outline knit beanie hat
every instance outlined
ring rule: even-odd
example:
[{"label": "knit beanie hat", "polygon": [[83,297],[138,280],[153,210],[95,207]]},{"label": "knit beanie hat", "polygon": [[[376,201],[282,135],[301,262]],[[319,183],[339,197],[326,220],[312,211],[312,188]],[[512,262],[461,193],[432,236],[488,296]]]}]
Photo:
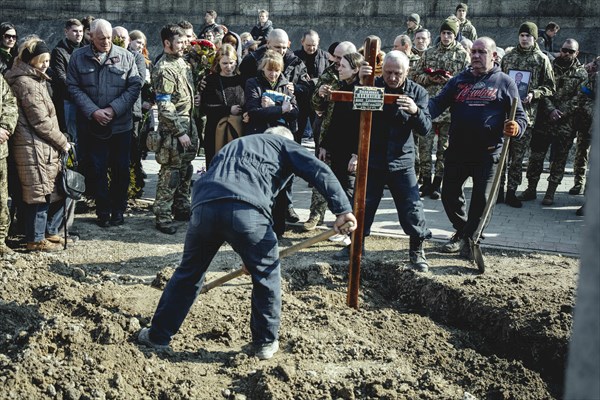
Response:
[{"label": "knit beanie hat", "polygon": [[465,9],[463,10],[468,11],[468,5],[464,3],[459,3],[456,7],[455,11],[458,11],[460,9]]},{"label": "knit beanie hat", "polygon": [[535,40],[539,39],[538,38],[538,28],[536,24],[532,22],[525,22],[520,26],[519,30],[519,34],[522,33],[527,33],[534,37]]},{"label": "knit beanie hat", "polygon": [[445,31],[443,30],[448,30],[453,32],[455,36],[458,34],[459,28],[457,21],[454,19],[450,19],[450,18],[445,20],[442,24],[440,28],[440,32]]},{"label": "knit beanie hat", "polygon": [[418,25],[420,22],[420,16],[418,14],[414,13],[412,14],[410,14],[408,18],[408,21],[412,21],[416,23]]},{"label": "knit beanie hat", "polygon": [[21,60],[26,63],[30,63],[35,57],[40,55],[46,53],[50,54],[50,50],[44,41],[40,40],[41,41],[36,42],[34,47],[30,52],[29,48],[24,48],[21,54]]}]

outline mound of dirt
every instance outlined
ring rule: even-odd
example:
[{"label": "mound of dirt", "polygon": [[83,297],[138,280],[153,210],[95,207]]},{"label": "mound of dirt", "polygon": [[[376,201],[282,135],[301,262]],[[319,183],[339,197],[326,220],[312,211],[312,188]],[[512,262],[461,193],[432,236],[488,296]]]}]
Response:
[{"label": "mound of dirt", "polygon": [[[158,353],[136,343],[136,333],[148,325],[164,286],[178,263],[185,232],[183,225],[175,236],[163,235],[154,230],[150,210],[139,205],[122,226],[102,229],[93,224],[93,215],[80,215],[75,224],[83,239],[65,251],[52,254],[19,254],[0,260],[0,399],[371,399],[437,398],[452,399],[535,399],[560,397],[567,344],[571,328],[578,260],[554,255],[485,250],[488,268],[483,276],[468,262],[440,252],[438,243],[429,243],[427,251],[432,273],[419,275],[405,269],[408,243],[400,239],[371,237],[366,240],[367,253],[363,261],[359,311],[346,307],[347,263],[335,261],[331,256],[341,248],[330,242],[322,242],[282,260],[283,309],[280,352],[271,360],[261,362],[253,356],[249,323],[251,286],[245,276],[200,296],[174,340],[171,351]],[[240,260],[231,249],[225,245],[212,263],[207,282],[238,267]],[[292,244],[308,238],[310,234],[286,233]]]}]

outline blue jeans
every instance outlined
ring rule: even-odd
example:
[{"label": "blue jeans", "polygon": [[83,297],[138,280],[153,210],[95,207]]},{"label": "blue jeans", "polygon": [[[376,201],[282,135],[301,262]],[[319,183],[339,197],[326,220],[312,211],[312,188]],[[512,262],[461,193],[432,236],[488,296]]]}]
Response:
[{"label": "blue jeans", "polygon": [[[129,169],[130,159],[130,146],[132,131],[112,135],[108,140],[101,140],[88,135],[86,139],[87,154],[90,168],[87,170],[86,185],[91,188],[96,201],[96,213],[99,218],[108,218],[111,213],[113,217],[122,216],[127,206],[127,193],[130,181],[130,173]],[[111,179],[109,188],[107,172],[110,167]]]},{"label": "blue jeans", "polygon": [[204,282],[206,272],[212,260],[223,243],[227,241],[240,256],[251,274],[253,286],[251,302],[251,318],[250,322],[253,342],[259,344],[271,342],[277,339],[280,324],[281,302],[280,271],[279,254],[276,236],[267,217],[252,205],[244,202],[232,200],[220,200],[199,205],[193,209],[185,241],[184,250],[181,263],[169,281],[162,295],[153,318],[150,333],[151,340],[158,344],[168,344],[174,334],[178,331]]},{"label": "blue jeans", "polygon": [[49,215],[50,203],[43,203],[33,204],[21,203],[25,209],[26,227],[25,237],[27,242],[41,242],[45,237],[46,231],[50,234],[57,234],[59,228],[62,221],[62,213],[64,209],[63,207],[56,209],[52,215]]},{"label": "blue jeans", "polygon": [[[443,182],[442,197],[442,202],[446,213],[453,226],[461,237],[471,237],[477,229],[481,219],[485,205],[489,198],[493,181],[498,165],[498,156],[494,157],[490,156],[480,162],[469,163],[451,158],[446,158]],[[464,191],[464,184],[468,177],[471,177],[473,181],[473,186],[468,214],[466,210],[466,201]]]},{"label": "blue jeans", "polygon": [[427,228],[423,208],[423,204],[419,196],[417,179],[414,167],[410,167],[399,171],[393,171],[369,170],[367,182],[366,201],[364,228],[364,234],[368,237],[378,207],[384,192],[384,186],[387,184],[393,198],[397,211],[399,222],[404,231],[408,236],[422,239],[429,239],[432,235],[431,231]]}]

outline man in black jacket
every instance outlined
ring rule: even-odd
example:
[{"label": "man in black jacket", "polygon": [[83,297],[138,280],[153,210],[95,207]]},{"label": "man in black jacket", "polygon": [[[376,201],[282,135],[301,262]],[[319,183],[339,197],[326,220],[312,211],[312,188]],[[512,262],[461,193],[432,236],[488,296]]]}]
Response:
[{"label": "man in black jacket", "polygon": [[76,104],[72,101],[66,85],[68,63],[73,52],[82,46],[83,32],[83,24],[77,19],[70,19],[65,22],[64,32],[65,38],[59,42],[53,50],[51,56],[50,67],[53,72],[53,78],[52,82],[53,90],[53,98],[61,131],[68,133],[72,142],[77,143],[77,127],[76,118],[77,108]]},{"label": "man in black jacket", "polygon": [[[264,55],[267,50],[273,50],[279,53],[283,56],[284,63],[283,76],[289,81],[288,86],[291,92],[296,98],[300,113],[307,113],[306,108],[310,106],[309,102],[310,98],[309,78],[307,72],[307,68],[303,61],[292,52],[289,48],[289,38],[286,32],[281,29],[274,29],[269,35],[266,45],[261,47],[256,51],[249,54],[243,59],[240,65],[240,72],[244,82],[251,78],[256,77],[258,72],[258,66]],[[291,184],[286,189],[287,203],[286,220],[291,223],[299,222],[299,218],[293,207],[292,196],[292,189]],[[301,140],[303,131],[296,130],[293,134],[296,142],[301,144]]]},{"label": "man in black jacket", "polygon": [[307,30],[301,39],[302,49],[294,51],[294,54],[302,60],[306,66],[309,79],[308,83],[309,87],[308,96],[305,96],[305,104],[300,105],[300,113],[298,123],[298,131],[300,136],[303,136],[307,123],[312,124],[316,115],[309,105],[318,79],[329,64],[326,52],[319,47],[320,38],[317,32],[313,30]]},{"label": "man in black jacket", "polygon": [[[386,185],[389,189],[394,200],[400,224],[410,240],[409,256],[411,269],[421,272],[427,272],[429,267],[423,248],[423,242],[431,237],[431,231],[427,228],[422,203],[418,191],[417,179],[414,166],[415,162],[413,134],[426,135],[431,128],[431,119],[427,106],[429,97],[425,89],[407,78],[409,67],[409,59],[404,53],[394,50],[384,56],[382,77],[376,79],[375,86],[384,88],[385,93],[400,95],[395,103],[384,105],[383,111],[374,113],[371,134],[365,209],[364,234],[368,236]],[[363,77],[372,74],[372,67],[364,64],[358,73]],[[337,254],[340,259],[349,256],[349,247]]]}]

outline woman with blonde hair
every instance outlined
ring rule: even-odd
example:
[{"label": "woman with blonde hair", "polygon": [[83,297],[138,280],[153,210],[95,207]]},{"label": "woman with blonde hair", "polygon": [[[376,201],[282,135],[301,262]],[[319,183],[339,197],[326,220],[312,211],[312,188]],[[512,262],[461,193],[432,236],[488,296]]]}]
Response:
[{"label": "woman with blonde hair", "polygon": [[213,66],[214,72],[206,78],[206,85],[201,97],[201,108],[207,116],[204,141],[206,164],[207,168],[214,156],[227,142],[234,139],[242,134],[242,116],[244,104],[244,94],[243,83],[238,68],[238,54],[235,48],[229,44],[224,44],[217,52]]},{"label": "woman with blonde hair", "polygon": [[18,102],[19,116],[15,132],[10,141],[10,150],[13,154],[18,176],[21,184],[25,223],[27,251],[51,251],[60,250],[62,240],[58,234],[64,209],[59,206],[56,212],[49,216],[51,198],[56,191],[56,183],[61,164],[59,154],[69,152],[70,146],[65,135],[60,131],[55,109],[47,89],[47,82],[49,78],[46,74],[50,60],[50,50],[44,41],[36,37],[31,37],[20,46],[19,54],[11,70],[7,73],[6,77]]}]

